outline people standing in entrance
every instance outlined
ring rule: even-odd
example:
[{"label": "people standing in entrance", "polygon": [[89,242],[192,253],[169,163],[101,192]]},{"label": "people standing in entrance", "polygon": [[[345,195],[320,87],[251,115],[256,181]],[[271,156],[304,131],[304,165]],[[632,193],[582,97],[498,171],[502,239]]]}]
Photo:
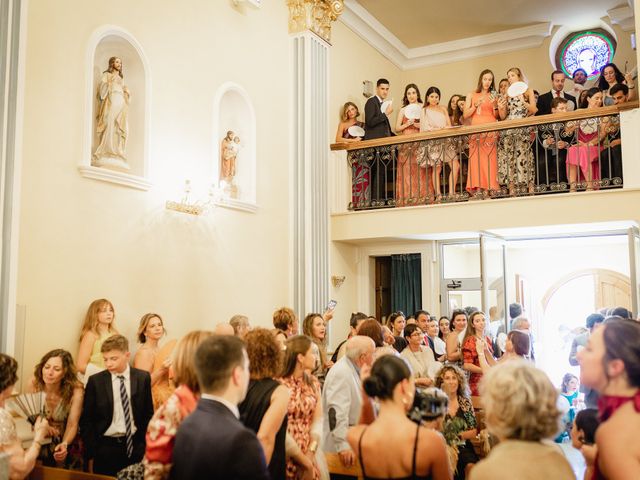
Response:
[{"label": "people standing in entrance", "polygon": [[[498,190],[499,186],[497,179],[497,135],[494,131],[470,136],[469,141],[469,152],[468,175],[466,189],[471,194],[479,193],[483,194]],[[504,102],[495,91],[494,76],[491,70],[485,69],[480,74],[476,90],[467,94],[464,112],[464,117],[471,120],[471,125],[487,124],[497,122],[499,102]]]},{"label": "people standing in entrance", "polygon": [[486,335],[485,330],[486,323],[484,312],[476,311],[470,315],[466,333],[462,346],[462,351],[464,363],[463,368],[470,373],[469,380],[469,384],[472,396],[479,396],[478,386],[483,373],[478,354],[476,342],[485,342],[485,357],[489,365],[495,365],[496,361],[493,356],[492,343],[490,337]]},{"label": "people standing in entrance", "polygon": [[[398,154],[396,185],[396,205],[414,204],[421,197],[426,196],[426,170],[419,163],[422,149],[419,142],[412,142],[398,146]],[[420,132],[420,119],[415,117],[422,107],[422,99],[417,85],[410,84],[405,87],[403,99],[403,106],[398,114],[395,129],[397,135],[408,135]]]},{"label": "people standing in entrance", "polygon": [[80,426],[86,449],[86,457],[89,461],[89,470],[94,473],[115,476],[117,472],[130,465],[142,461],[145,449],[145,435],[148,424],[153,414],[153,407],[151,391],[151,381],[149,373],[129,366],[130,353],[127,339],[121,335],[113,335],[104,341],[101,350],[106,370],[90,376],[86,387]]},{"label": "people standing in entrance", "polygon": [[573,111],[577,108],[576,99],[575,97],[563,91],[566,78],[564,72],[560,70],[557,70],[551,73],[552,90],[539,96],[537,103],[537,109],[535,116],[551,114],[551,103],[554,98],[559,97],[567,99],[569,103],[568,108],[569,111]]},{"label": "people standing in entrance", "polygon": [[[389,117],[393,111],[393,107],[392,102],[385,103],[389,93],[390,85],[388,80],[384,78],[379,78],[376,84],[376,94],[368,99],[365,105],[365,140],[377,139],[387,137],[394,135],[391,128]],[[375,201],[386,198],[386,190],[384,170],[385,167],[379,159],[374,159],[370,167],[371,172],[370,177],[371,199]],[[384,111],[380,108],[385,107]]]},{"label": "people standing in entrance", "polygon": [[114,325],[115,319],[115,313],[113,305],[108,299],[99,299],[93,301],[88,308],[82,328],[80,336],[80,342],[78,354],[76,358],[76,363],[77,369],[80,373],[84,374],[85,382],[90,375],[104,369],[105,367],[101,350],[102,343],[109,337],[118,333]]},{"label": "people standing in entrance", "polygon": [[262,447],[254,432],[242,424],[239,419],[238,404],[245,398],[250,378],[248,357],[242,340],[234,336],[221,336],[217,335],[204,340],[197,350],[195,357],[195,367],[201,391],[201,396],[196,410],[183,421],[177,432],[173,454],[174,464],[169,477],[174,480],[197,479],[221,480],[225,479],[248,480],[268,480],[270,477]]},{"label": "people standing in entrance", "polygon": [[640,470],[640,439],[637,433],[640,429],[640,322],[618,318],[607,320],[591,334],[586,348],[579,351],[577,357],[580,364],[580,382],[598,391],[601,395],[598,405],[601,423],[596,434],[597,455],[594,479],[636,478]]}]

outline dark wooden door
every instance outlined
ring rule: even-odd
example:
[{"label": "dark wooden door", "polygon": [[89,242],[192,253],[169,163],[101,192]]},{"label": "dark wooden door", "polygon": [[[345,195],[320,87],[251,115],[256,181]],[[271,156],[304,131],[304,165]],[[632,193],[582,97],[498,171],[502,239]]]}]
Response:
[{"label": "dark wooden door", "polygon": [[391,312],[391,256],[375,257],[375,315],[378,320],[384,323],[386,319]]}]

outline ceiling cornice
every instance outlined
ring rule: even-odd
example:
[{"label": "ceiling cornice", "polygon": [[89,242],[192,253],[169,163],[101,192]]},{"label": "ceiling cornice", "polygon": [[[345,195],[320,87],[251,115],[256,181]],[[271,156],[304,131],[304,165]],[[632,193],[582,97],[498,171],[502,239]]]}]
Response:
[{"label": "ceiling cornice", "polygon": [[607,13],[610,19],[611,23],[619,25],[622,30],[626,32],[635,31],[635,22],[634,11],[632,7],[628,6],[624,6],[608,10]]},{"label": "ceiling cornice", "polygon": [[403,70],[414,69],[482,57],[540,46],[546,37],[550,36],[553,25],[549,22],[544,22],[525,27],[508,30],[446,42],[413,48],[409,48],[363,7],[355,0],[345,0],[345,9],[339,20],[343,23],[399,68]]}]

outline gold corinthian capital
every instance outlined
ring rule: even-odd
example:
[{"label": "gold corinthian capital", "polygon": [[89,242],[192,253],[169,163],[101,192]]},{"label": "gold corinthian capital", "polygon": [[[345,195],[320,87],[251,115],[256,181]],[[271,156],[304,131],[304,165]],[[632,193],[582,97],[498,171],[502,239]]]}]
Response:
[{"label": "gold corinthian capital", "polygon": [[309,30],[315,33],[328,42],[330,41],[331,25],[344,10],[344,0],[287,0],[287,5],[289,9],[289,33],[297,33]]}]

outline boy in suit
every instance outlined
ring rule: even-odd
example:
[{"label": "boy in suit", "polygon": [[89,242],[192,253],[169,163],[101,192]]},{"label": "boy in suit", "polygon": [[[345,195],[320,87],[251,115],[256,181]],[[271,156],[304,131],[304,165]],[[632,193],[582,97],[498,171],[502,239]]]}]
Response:
[{"label": "boy in suit", "polygon": [[83,410],[80,424],[90,470],[94,473],[115,476],[118,471],[130,465],[142,461],[145,449],[145,436],[148,424],[153,414],[153,406],[151,392],[151,381],[149,373],[129,366],[130,353],[127,339],[121,335],[113,335],[105,340],[101,348],[106,370],[90,376],[85,391]]},{"label": "boy in suit", "polygon": [[195,369],[202,394],[195,411],[184,420],[178,429],[173,452],[174,464],[169,478],[177,480],[203,478],[210,480],[224,479],[245,480],[266,480],[270,479],[263,450],[254,432],[244,426],[239,420],[238,404],[245,398],[249,381],[249,362],[243,342],[239,338],[231,336],[213,336],[204,341],[197,350],[195,356]]}]

